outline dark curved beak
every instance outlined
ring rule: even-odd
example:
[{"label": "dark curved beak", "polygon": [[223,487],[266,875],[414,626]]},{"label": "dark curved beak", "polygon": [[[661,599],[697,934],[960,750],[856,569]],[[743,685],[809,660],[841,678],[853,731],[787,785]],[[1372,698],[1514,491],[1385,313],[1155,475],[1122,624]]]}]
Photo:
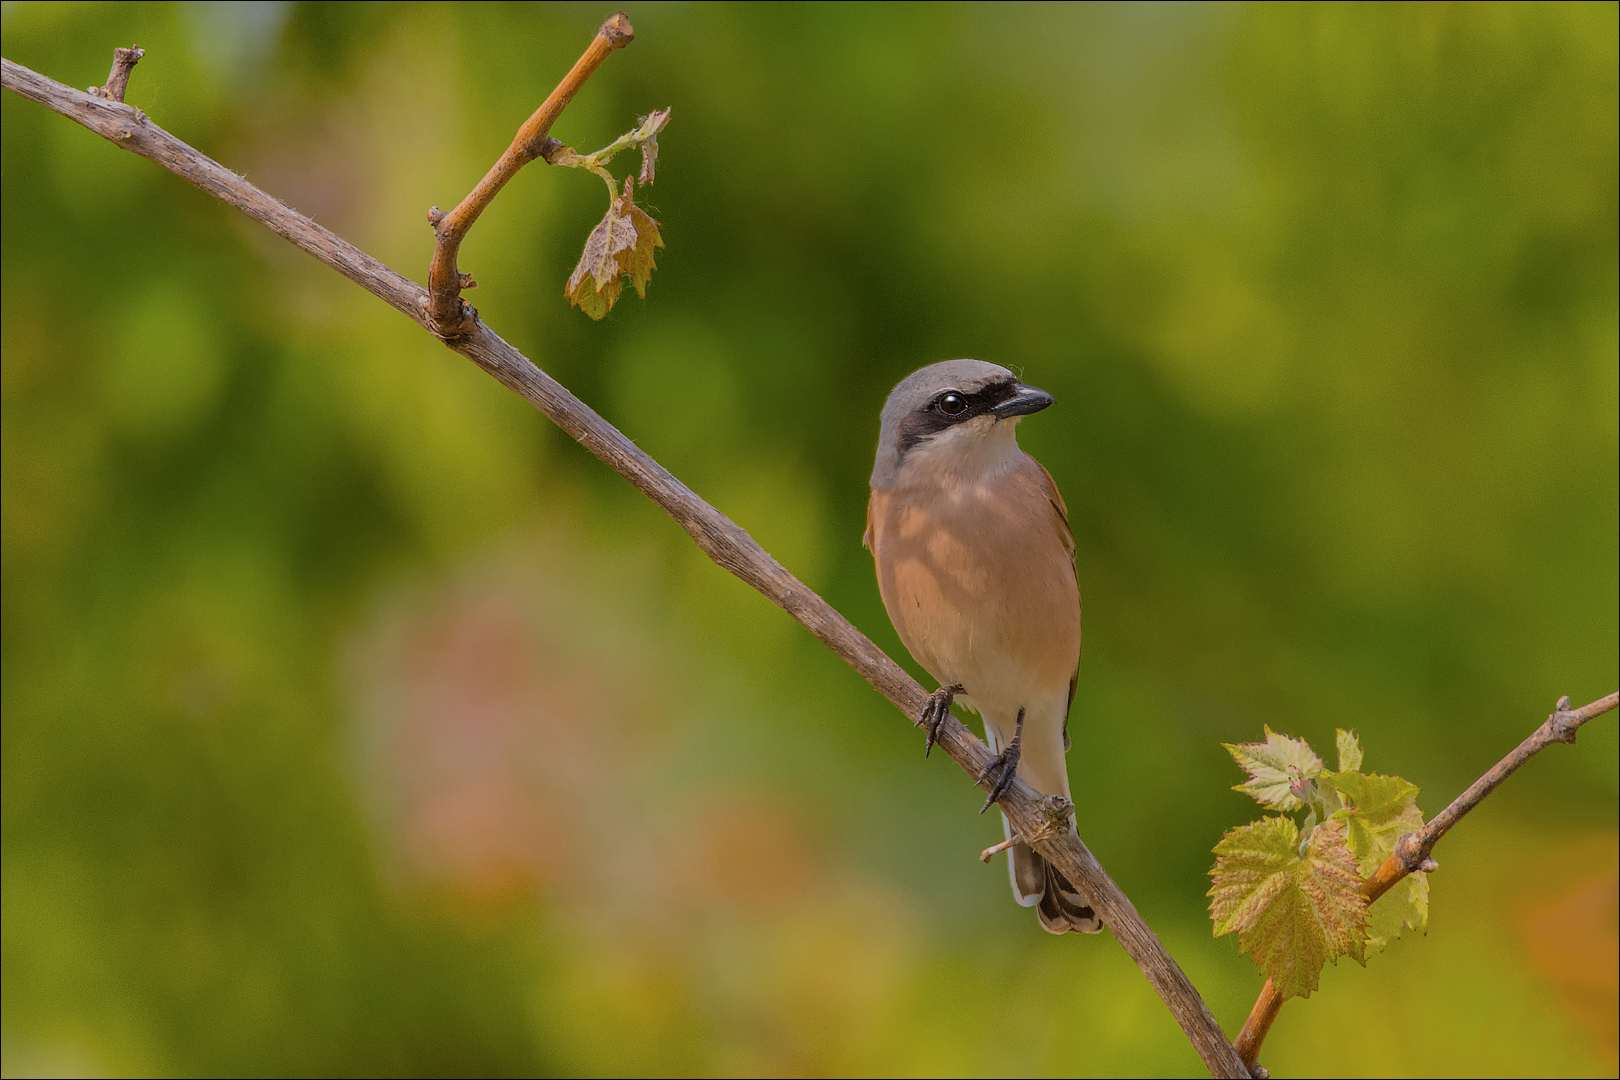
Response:
[{"label": "dark curved beak", "polygon": [[988,410],[999,419],[1003,419],[1035,413],[1055,403],[1055,398],[1043,390],[1018,384],[1016,394]]}]

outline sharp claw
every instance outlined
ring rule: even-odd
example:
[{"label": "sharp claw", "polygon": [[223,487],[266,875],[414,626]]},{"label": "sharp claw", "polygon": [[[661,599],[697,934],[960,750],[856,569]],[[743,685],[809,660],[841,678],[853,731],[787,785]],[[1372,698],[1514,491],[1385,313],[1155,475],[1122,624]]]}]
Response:
[{"label": "sharp claw", "polygon": [[961,684],[955,684],[947,687],[942,685],[930,698],[919,718],[926,731],[925,744],[925,759],[930,756],[932,748],[939,742],[939,732],[949,713],[949,709],[955,695],[962,692],[963,688]]},{"label": "sharp claw", "polygon": [[1021,735],[1024,717],[1024,709],[1019,710],[1014,737],[1005,750],[1000,753],[984,768],[974,782],[981,783],[994,776],[987,799],[980,811],[981,815],[1007,792],[1017,773],[1017,766],[1021,756]]},{"label": "sharp claw", "polygon": [[[1016,774],[1016,769],[1007,771],[998,777],[992,785],[985,801],[979,813],[984,813],[1002,797],[1010,787],[1013,778]],[[981,782],[985,778],[981,776]]]},{"label": "sharp claw", "polygon": [[1012,783],[1016,776],[1016,767],[1010,767],[997,784],[990,797],[991,802],[997,802],[1010,788]]},{"label": "sharp claw", "polygon": [[981,809],[981,814],[998,801],[1009,789],[1015,777],[1019,755],[1015,747],[997,756],[976,778],[976,783],[983,783],[987,780],[992,780],[987,798]]}]

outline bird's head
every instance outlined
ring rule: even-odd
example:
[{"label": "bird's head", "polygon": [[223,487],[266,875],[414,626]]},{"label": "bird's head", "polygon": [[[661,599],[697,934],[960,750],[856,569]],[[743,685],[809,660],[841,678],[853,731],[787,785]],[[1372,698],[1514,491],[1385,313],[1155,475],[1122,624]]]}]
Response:
[{"label": "bird's head", "polygon": [[918,370],[899,383],[891,393],[882,411],[879,443],[871,487],[881,490],[896,487],[920,472],[937,472],[970,479],[1005,466],[1019,453],[1014,432],[1018,418],[1050,406],[1055,399],[1046,392],[1023,384],[1009,369],[979,360],[961,359],[937,363]]}]

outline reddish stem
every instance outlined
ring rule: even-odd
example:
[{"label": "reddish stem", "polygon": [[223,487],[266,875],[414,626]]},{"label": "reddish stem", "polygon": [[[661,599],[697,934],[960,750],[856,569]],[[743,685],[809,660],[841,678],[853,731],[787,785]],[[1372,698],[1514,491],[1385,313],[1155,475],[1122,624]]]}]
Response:
[{"label": "reddish stem", "polygon": [[628,16],[620,11],[603,23],[592,42],[565,77],[519,130],[510,145],[477,185],[454,210],[446,214],[435,208],[429,213],[437,239],[429,270],[428,323],[435,334],[446,340],[463,336],[469,329],[470,313],[461,302],[460,292],[471,280],[458,271],[457,258],[461,241],[498,192],[527,163],[550,152],[557,145],[549,136],[549,129],[591,75],[612,52],[629,44],[635,36]]}]

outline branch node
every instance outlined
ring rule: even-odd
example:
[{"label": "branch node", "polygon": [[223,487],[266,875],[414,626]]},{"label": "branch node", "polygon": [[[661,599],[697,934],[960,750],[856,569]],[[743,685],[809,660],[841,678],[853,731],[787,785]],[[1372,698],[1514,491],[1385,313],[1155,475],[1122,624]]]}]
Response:
[{"label": "branch node", "polygon": [[461,289],[474,289],[478,287],[477,283],[471,274],[466,272],[459,272],[459,284]]},{"label": "branch node", "polygon": [[1570,709],[1570,698],[1566,695],[1560,697],[1555,705],[1555,711],[1548,716],[1549,736],[1554,740],[1570,744],[1575,744],[1577,732],[1584,720],[1578,713]]},{"label": "branch node", "polygon": [[1421,872],[1428,873],[1433,873],[1439,869],[1439,863],[1435,860],[1431,858],[1424,858],[1418,868]]},{"label": "branch node", "polygon": [[548,135],[542,139],[533,156],[540,158],[548,164],[555,164],[554,159],[560,151],[567,149],[564,143]]},{"label": "branch node", "polygon": [[1072,802],[1063,796],[1048,796],[1043,799],[1042,808],[1046,820],[1043,829],[1036,839],[1044,839],[1067,828],[1074,809]]},{"label": "branch node", "polygon": [[1405,873],[1409,874],[1418,871],[1427,857],[1427,853],[1423,850],[1421,842],[1415,834],[1406,833],[1399,838],[1392,853],[1399,861]]},{"label": "branch node", "polygon": [[430,207],[427,217],[430,225],[436,229],[446,216],[446,212],[436,205]]},{"label": "branch node", "polygon": [[89,94],[114,102],[123,103],[129,80],[133,69],[145,55],[145,50],[136,44],[128,48],[119,47],[114,49],[114,57],[106,83],[100,87],[90,87],[86,89]]}]

